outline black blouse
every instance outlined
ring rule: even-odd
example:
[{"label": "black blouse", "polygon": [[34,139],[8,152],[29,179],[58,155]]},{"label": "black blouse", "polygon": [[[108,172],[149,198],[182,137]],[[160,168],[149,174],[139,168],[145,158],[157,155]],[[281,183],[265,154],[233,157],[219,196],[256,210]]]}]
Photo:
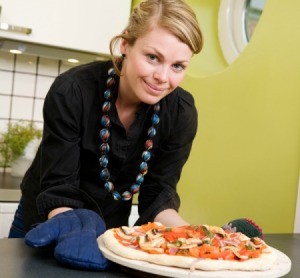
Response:
[{"label": "black blouse", "polygon": [[[103,217],[108,228],[127,224],[131,208],[132,201],[115,201],[105,189],[99,174],[101,168],[99,164],[100,152],[99,147],[101,143],[99,132],[101,128],[102,105],[104,101],[103,93],[106,88],[107,72],[112,66],[110,61],[93,63],[76,67],[58,76],[47,94],[44,105],[44,123],[43,138],[34,161],[28,170],[21,184],[23,204],[24,222],[27,230],[33,225],[46,220],[47,213],[54,208],[64,206],[76,208],[85,208],[94,210]],[[157,132],[153,139],[154,144],[148,172],[141,186],[138,198],[138,210],[140,216],[136,224],[140,224],[153,220],[158,213],[168,208],[179,210],[180,201],[176,188],[183,166],[188,158],[197,128],[197,113],[192,95],[178,87],[160,102],[160,122],[156,128]],[[137,112],[135,120],[130,129],[126,132],[118,117],[117,111],[113,101],[110,113],[111,124],[112,122],[108,168],[111,175],[110,179],[115,185],[115,189],[120,193],[128,190],[135,181],[141,161],[141,154],[145,149],[144,144],[148,137],[147,131],[151,124],[152,109],[147,105]],[[116,100],[117,89],[114,93]]]}]

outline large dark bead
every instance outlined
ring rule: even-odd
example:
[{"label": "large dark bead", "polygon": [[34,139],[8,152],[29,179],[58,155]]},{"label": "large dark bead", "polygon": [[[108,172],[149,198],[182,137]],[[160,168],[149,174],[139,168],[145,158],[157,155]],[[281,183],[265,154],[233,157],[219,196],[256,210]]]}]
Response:
[{"label": "large dark bead", "polygon": [[101,123],[103,127],[109,127],[111,126],[110,117],[107,115],[103,115],[101,118]]},{"label": "large dark bead", "polygon": [[101,167],[107,167],[108,163],[108,159],[106,155],[102,155],[99,159],[99,163]]},{"label": "large dark bead", "polygon": [[110,148],[108,143],[102,143],[100,146],[101,155],[102,154],[107,154],[109,152]]},{"label": "large dark bead", "polygon": [[114,199],[114,200],[118,201],[121,200],[122,197],[121,196],[119,192],[115,191],[111,193],[113,194],[112,195]]},{"label": "large dark bead", "polygon": [[108,88],[112,87],[115,83],[115,79],[113,77],[109,77],[107,80],[107,86]]},{"label": "large dark bead", "polygon": [[100,178],[104,181],[108,181],[110,177],[110,174],[107,168],[105,168],[101,170],[100,174]]},{"label": "large dark bead", "polygon": [[103,142],[107,142],[108,141],[110,137],[110,133],[108,129],[104,128],[100,130],[100,138],[101,138]]}]

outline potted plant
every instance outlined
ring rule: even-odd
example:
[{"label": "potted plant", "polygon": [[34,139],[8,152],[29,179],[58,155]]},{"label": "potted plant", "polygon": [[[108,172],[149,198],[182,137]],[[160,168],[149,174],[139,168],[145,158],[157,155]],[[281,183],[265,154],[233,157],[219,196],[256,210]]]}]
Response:
[{"label": "potted plant", "polygon": [[[0,134],[0,167],[4,168],[4,170],[9,167],[18,166],[20,167],[20,163],[17,163],[17,160],[23,157],[23,160],[27,160],[25,164],[22,168],[27,168],[21,170],[22,173],[15,174],[18,176],[23,175],[29,166],[33,158],[31,157],[26,157],[25,151],[31,142],[34,142],[34,145],[38,145],[40,139],[42,135],[41,130],[37,129],[33,123],[34,122],[17,121],[19,122],[9,123],[6,131]],[[12,172],[13,175],[13,168]]]}]

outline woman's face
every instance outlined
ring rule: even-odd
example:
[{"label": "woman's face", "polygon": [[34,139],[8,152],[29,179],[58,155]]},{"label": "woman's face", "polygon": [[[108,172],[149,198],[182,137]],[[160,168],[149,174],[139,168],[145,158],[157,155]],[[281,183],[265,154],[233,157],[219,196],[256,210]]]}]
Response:
[{"label": "woman's face", "polygon": [[193,53],[187,44],[180,41],[168,31],[159,27],[155,28],[136,40],[135,44],[131,47],[124,39],[121,44],[121,53],[127,55],[123,62],[122,73],[120,80],[119,94],[125,96],[127,102],[136,103],[142,102],[148,104],[155,104],[175,89],[180,84],[184,77],[188,65]]}]

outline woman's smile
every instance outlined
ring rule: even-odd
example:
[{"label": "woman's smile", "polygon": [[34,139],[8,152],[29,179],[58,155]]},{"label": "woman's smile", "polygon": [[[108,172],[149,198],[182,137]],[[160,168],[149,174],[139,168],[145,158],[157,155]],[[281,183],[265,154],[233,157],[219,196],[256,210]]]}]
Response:
[{"label": "woman's smile", "polygon": [[148,90],[151,93],[149,94],[159,95],[163,93],[166,89],[167,88],[161,88],[148,82],[145,80],[143,80],[146,85]]}]

